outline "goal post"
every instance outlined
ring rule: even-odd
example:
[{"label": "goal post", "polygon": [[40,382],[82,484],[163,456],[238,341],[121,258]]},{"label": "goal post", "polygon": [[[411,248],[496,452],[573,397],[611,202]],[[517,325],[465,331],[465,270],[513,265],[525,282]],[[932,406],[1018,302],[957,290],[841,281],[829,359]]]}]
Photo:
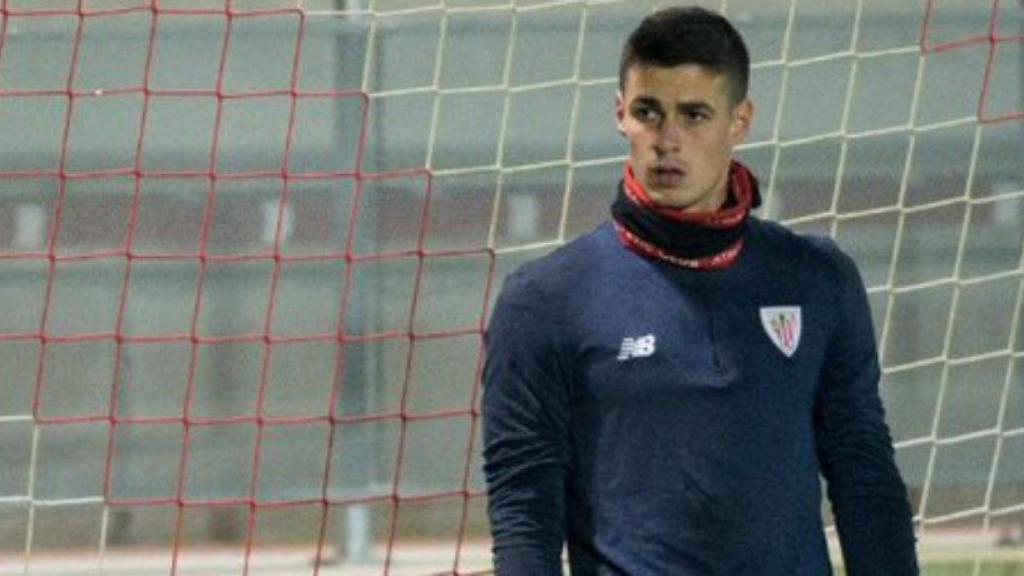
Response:
[{"label": "goal post", "polygon": [[[486,319],[504,277],[520,263],[547,253],[605,220],[627,150],[613,123],[619,52],[627,34],[661,0],[0,0],[0,455],[0,575],[72,571],[245,574],[479,574],[491,570],[480,448],[479,384]],[[882,1],[702,0],[734,21],[751,48],[755,127],[737,155],[760,177],[765,203],[759,214],[805,232],[831,235],[856,260],[867,284],[883,367],[881,390],[911,499],[924,563],[954,561],[976,576],[993,567],[1024,568],[1024,176],[1024,10],[1018,0]]]}]

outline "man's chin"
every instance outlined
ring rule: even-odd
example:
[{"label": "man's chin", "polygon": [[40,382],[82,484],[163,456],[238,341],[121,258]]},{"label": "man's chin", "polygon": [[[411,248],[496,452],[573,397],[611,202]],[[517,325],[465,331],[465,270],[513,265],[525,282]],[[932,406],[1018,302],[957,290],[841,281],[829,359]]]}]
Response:
[{"label": "man's chin", "polygon": [[698,213],[705,212],[714,212],[721,209],[722,202],[713,203],[709,203],[710,198],[696,198],[683,192],[667,193],[659,193],[648,191],[648,195],[657,206],[670,209],[686,212]]},{"label": "man's chin", "polygon": [[693,203],[686,198],[686,192],[682,190],[662,190],[649,188],[647,192],[652,201],[660,207],[685,210]]}]

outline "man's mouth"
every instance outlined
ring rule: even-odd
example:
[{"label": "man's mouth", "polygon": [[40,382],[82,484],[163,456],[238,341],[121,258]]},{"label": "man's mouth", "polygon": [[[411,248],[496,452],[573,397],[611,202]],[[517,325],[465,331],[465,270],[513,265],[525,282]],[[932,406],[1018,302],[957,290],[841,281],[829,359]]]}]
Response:
[{"label": "man's mouth", "polygon": [[683,181],[685,177],[685,172],[680,168],[673,166],[655,166],[650,172],[650,176],[651,184],[657,188],[674,188],[679,186]]},{"label": "man's mouth", "polygon": [[657,174],[674,174],[683,175],[684,171],[680,168],[675,166],[655,166],[652,171]]}]

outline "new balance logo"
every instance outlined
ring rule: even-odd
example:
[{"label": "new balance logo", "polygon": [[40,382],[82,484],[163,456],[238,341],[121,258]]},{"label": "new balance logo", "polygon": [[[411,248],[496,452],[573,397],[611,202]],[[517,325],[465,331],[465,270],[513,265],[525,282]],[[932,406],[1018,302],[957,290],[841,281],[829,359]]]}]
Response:
[{"label": "new balance logo", "polygon": [[652,334],[636,338],[624,338],[621,345],[620,351],[617,357],[617,361],[624,361],[637,358],[648,357],[654,354],[656,337]]}]

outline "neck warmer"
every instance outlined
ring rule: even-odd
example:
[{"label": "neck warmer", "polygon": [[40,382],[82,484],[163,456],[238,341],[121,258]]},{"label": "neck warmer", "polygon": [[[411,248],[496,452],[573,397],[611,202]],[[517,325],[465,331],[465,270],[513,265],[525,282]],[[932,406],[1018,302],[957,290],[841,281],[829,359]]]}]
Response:
[{"label": "neck warmer", "polygon": [[620,184],[618,194],[611,207],[612,217],[620,239],[627,247],[638,253],[684,267],[699,269],[722,269],[734,263],[742,249],[747,220],[750,210],[760,205],[759,184],[748,168],[733,160],[729,170],[728,196],[722,208],[714,212],[690,212],[657,205],[635,177],[631,164],[626,163],[624,178]]}]

